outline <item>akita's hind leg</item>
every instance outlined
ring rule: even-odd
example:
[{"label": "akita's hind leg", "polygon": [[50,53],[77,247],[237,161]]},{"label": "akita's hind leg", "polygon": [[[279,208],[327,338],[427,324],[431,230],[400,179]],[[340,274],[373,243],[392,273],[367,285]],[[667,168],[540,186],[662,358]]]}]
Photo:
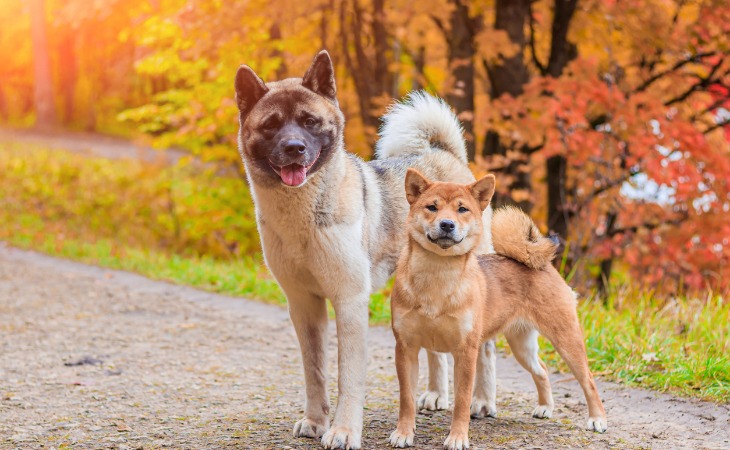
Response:
[{"label": "akita's hind leg", "polygon": [[496,417],[496,348],[493,340],[489,340],[480,347],[478,356],[475,381],[470,413],[472,418]]},{"label": "akita's hind leg", "polygon": [[587,429],[601,433],[607,431],[607,421],[605,411],[588,364],[584,340],[572,298],[556,305],[550,315],[540,318],[540,330],[545,337],[549,339],[566,363],[583,390],[589,410],[589,419],[587,423]]},{"label": "akita's hind leg", "polygon": [[295,424],[293,431],[294,437],[301,437],[320,438],[329,428],[329,415],[330,409],[326,386],[327,380],[326,348],[327,330],[328,323],[325,300],[308,294],[295,292],[287,295],[290,316],[295,328],[301,351],[304,370],[306,394],[304,417]]},{"label": "akita's hind leg", "polygon": [[543,361],[539,357],[538,333],[535,329],[519,326],[513,326],[504,331],[505,336],[515,357],[521,366],[527,370],[531,374],[537,390],[538,396],[538,405],[533,411],[532,416],[538,418],[550,418],[554,408],[554,403],[547,368]]},{"label": "akita's hind leg", "polygon": [[428,361],[428,389],[419,398],[417,404],[419,409],[434,410],[445,410],[449,407],[448,360],[446,354],[427,351]]}]

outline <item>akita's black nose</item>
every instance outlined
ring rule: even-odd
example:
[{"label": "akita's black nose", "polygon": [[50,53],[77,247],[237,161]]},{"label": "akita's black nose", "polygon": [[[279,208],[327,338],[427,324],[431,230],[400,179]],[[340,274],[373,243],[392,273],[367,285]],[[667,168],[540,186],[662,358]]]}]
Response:
[{"label": "akita's black nose", "polygon": [[453,221],[449,220],[442,220],[440,223],[440,229],[447,233],[453,232],[455,228],[455,224]]},{"label": "akita's black nose", "polygon": [[306,146],[303,142],[299,140],[294,139],[288,141],[284,143],[284,149],[286,153],[291,154],[295,154],[297,153],[302,154],[305,152]]}]

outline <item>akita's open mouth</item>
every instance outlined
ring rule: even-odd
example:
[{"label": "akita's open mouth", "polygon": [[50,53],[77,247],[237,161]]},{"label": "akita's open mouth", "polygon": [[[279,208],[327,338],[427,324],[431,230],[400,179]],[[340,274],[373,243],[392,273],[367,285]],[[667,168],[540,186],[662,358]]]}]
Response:
[{"label": "akita's open mouth", "polygon": [[296,163],[283,166],[278,166],[269,161],[269,164],[272,168],[279,176],[284,184],[291,187],[298,187],[304,184],[306,180],[308,171],[317,161],[321,152],[321,148],[310,165],[304,166]]},{"label": "akita's open mouth", "polygon": [[457,241],[451,237],[445,236],[439,237],[434,239],[428,234],[426,235],[429,241],[438,245],[443,249],[447,249],[462,242],[463,238]]}]

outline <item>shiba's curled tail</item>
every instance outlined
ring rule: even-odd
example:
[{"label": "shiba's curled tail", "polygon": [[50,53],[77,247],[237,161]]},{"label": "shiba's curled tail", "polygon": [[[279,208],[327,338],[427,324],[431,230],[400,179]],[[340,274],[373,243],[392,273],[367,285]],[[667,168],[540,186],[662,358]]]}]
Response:
[{"label": "shiba's curled tail", "polygon": [[555,256],[558,244],[549,238],[543,236],[530,217],[517,208],[508,206],[496,210],[493,215],[492,228],[493,243],[496,253],[506,256],[521,262],[531,268],[538,270],[542,269],[551,263]]},{"label": "shiba's curled tail", "polygon": [[383,124],[379,132],[380,138],[376,145],[376,155],[380,159],[401,154],[427,152],[434,148],[440,149],[451,153],[466,164],[467,157],[462,128],[460,122],[445,102],[423,91],[417,91],[409,94],[404,101],[391,106],[383,118]]}]

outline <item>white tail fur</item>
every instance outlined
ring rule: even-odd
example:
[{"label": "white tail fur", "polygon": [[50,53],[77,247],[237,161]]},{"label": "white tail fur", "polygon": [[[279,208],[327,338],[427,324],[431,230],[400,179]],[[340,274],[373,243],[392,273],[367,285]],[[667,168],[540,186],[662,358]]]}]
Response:
[{"label": "white tail fur", "polygon": [[380,159],[401,154],[431,151],[435,147],[451,153],[466,164],[467,160],[466,148],[463,138],[463,130],[459,121],[446,103],[442,100],[422,91],[416,91],[409,94],[404,101],[391,106],[383,118],[383,124],[379,132],[380,138],[376,145],[376,157]]}]

